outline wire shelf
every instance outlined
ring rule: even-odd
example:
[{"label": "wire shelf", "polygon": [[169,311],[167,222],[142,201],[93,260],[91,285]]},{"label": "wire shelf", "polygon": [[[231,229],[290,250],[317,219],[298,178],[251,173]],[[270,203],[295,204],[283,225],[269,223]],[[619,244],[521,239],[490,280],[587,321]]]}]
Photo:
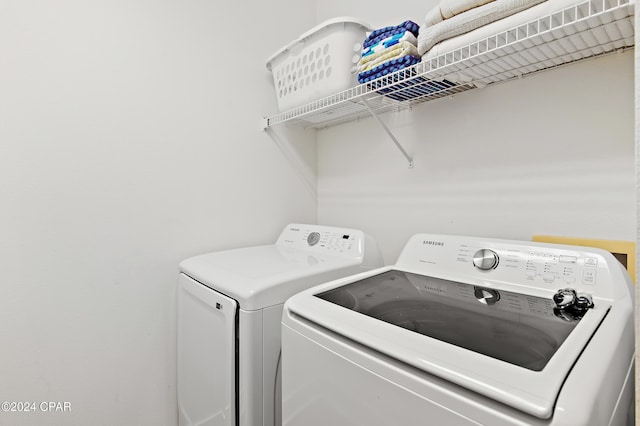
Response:
[{"label": "wire shelf", "polygon": [[265,128],[280,124],[295,125],[314,128],[321,128],[375,114],[406,109],[414,105],[512,79],[589,58],[629,48],[634,46],[633,0],[588,0],[432,58],[424,59],[420,63],[372,81],[309,103],[293,109],[265,118]]}]

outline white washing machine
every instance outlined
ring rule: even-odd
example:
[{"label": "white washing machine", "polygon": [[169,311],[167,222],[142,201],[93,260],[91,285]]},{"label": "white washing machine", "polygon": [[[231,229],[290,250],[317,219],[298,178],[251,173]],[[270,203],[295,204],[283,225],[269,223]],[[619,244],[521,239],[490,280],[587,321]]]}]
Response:
[{"label": "white washing machine", "polygon": [[312,225],[291,224],[284,229],[275,244],[216,252],[186,259],[180,265],[178,300],[177,390],[180,425],[237,426],[280,425],[280,390],[279,369],[281,320],[283,304],[288,297],[314,285],[381,266],[381,257],[374,241],[359,230]]},{"label": "white washing machine", "polygon": [[595,426],[633,424],[634,364],[633,286],[625,269],[610,253],[597,249],[526,242],[423,234],[411,238],[396,264],[315,287],[291,298],[284,306],[282,340],[283,374],[283,425],[290,426],[486,425]]}]

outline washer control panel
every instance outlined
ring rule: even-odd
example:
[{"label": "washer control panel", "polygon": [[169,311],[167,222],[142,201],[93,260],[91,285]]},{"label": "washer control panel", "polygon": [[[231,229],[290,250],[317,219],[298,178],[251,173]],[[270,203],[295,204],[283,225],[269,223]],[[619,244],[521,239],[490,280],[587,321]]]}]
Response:
[{"label": "washer control panel", "polygon": [[[518,275],[520,279],[545,286],[558,285],[563,286],[581,284],[588,286],[596,286],[598,279],[598,264],[602,261],[597,254],[590,255],[586,253],[571,252],[541,247],[506,247],[502,248],[494,247],[493,250],[485,249],[479,249],[483,252],[487,250],[492,251],[500,260],[504,269],[511,271]],[[457,263],[473,262],[475,258],[467,255],[476,248],[461,243],[457,255]]]},{"label": "washer control panel", "polygon": [[534,248],[516,247],[493,247],[493,249],[478,249],[467,244],[460,244],[456,258],[457,263],[476,263],[479,253],[493,252],[488,261],[485,254],[482,265],[489,266],[495,262],[495,266],[489,267],[478,267],[478,269],[489,271],[498,267],[499,261],[504,269],[512,272],[521,279],[531,283],[535,283],[545,286],[563,286],[581,284],[588,286],[596,286],[598,279],[598,265],[602,260],[596,255],[574,252],[562,252],[562,250],[539,247]]},{"label": "washer control panel", "polygon": [[287,246],[302,250],[306,250],[353,258],[363,256],[364,236],[363,231],[345,228],[330,227],[317,225],[290,225],[283,231],[278,240],[277,245]]},{"label": "washer control panel", "polygon": [[608,293],[611,285],[610,267],[621,268],[617,261],[608,253],[598,249],[586,247],[576,247],[541,243],[483,239],[481,238],[420,234],[414,236],[406,246],[399,258],[397,264],[410,269],[457,279],[480,283],[484,281],[521,285],[552,290],[568,287],[595,294],[601,291]]}]

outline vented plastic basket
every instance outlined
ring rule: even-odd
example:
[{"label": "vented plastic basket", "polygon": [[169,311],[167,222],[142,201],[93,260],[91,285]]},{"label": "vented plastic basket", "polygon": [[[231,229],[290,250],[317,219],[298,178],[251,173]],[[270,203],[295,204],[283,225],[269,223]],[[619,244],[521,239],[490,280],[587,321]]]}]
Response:
[{"label": "vented plastic basket", "polygon": [[267,60],[266,66],[272,72],[279,110],[284,111],[357,85],[357,80],[352,70],[359,59],[363,41],[371,30],[369,25],[357,19],[348,17],[341,17],[326,21],[308,31],[292,42],[279,50]]}]

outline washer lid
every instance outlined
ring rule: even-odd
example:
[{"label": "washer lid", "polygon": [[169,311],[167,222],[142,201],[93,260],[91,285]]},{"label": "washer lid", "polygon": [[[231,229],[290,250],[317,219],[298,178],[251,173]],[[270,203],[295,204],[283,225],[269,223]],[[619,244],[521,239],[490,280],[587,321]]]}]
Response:
[{"label": "washer lid", "polygon": [[280,245],[267,245],[221,251],[197,256],[184,260],[180,265],[180,271],[211,288],[235,299],[243,310],[254,310],[282,303],[290,296],[311,286],[357,272],[356,268],[361,264],[362,258],[348,258],[301,250]]},{"label": "washer lid", "polygon": [[551,299],[435,278],[406,271],[383,268],[366,274],[366,278],[351,282],[347,279],[309,291],[290,299],[286,307],[292,312],[337,333],[394,358],[526,412],[540,418],[549,418],[563,382],[588,341],[606,314],[610,306],[600,302],[580,319],[569,321],[555,316]]},{"label": "washer lid", "polygon": [[492,289],[395,270],[389,271],[315,295],[322,299],[374,318],[432,338],[534,371],[541,371],[577,325],[580,319],[562,319],[554,314],[554,302],[550,299]]}]

